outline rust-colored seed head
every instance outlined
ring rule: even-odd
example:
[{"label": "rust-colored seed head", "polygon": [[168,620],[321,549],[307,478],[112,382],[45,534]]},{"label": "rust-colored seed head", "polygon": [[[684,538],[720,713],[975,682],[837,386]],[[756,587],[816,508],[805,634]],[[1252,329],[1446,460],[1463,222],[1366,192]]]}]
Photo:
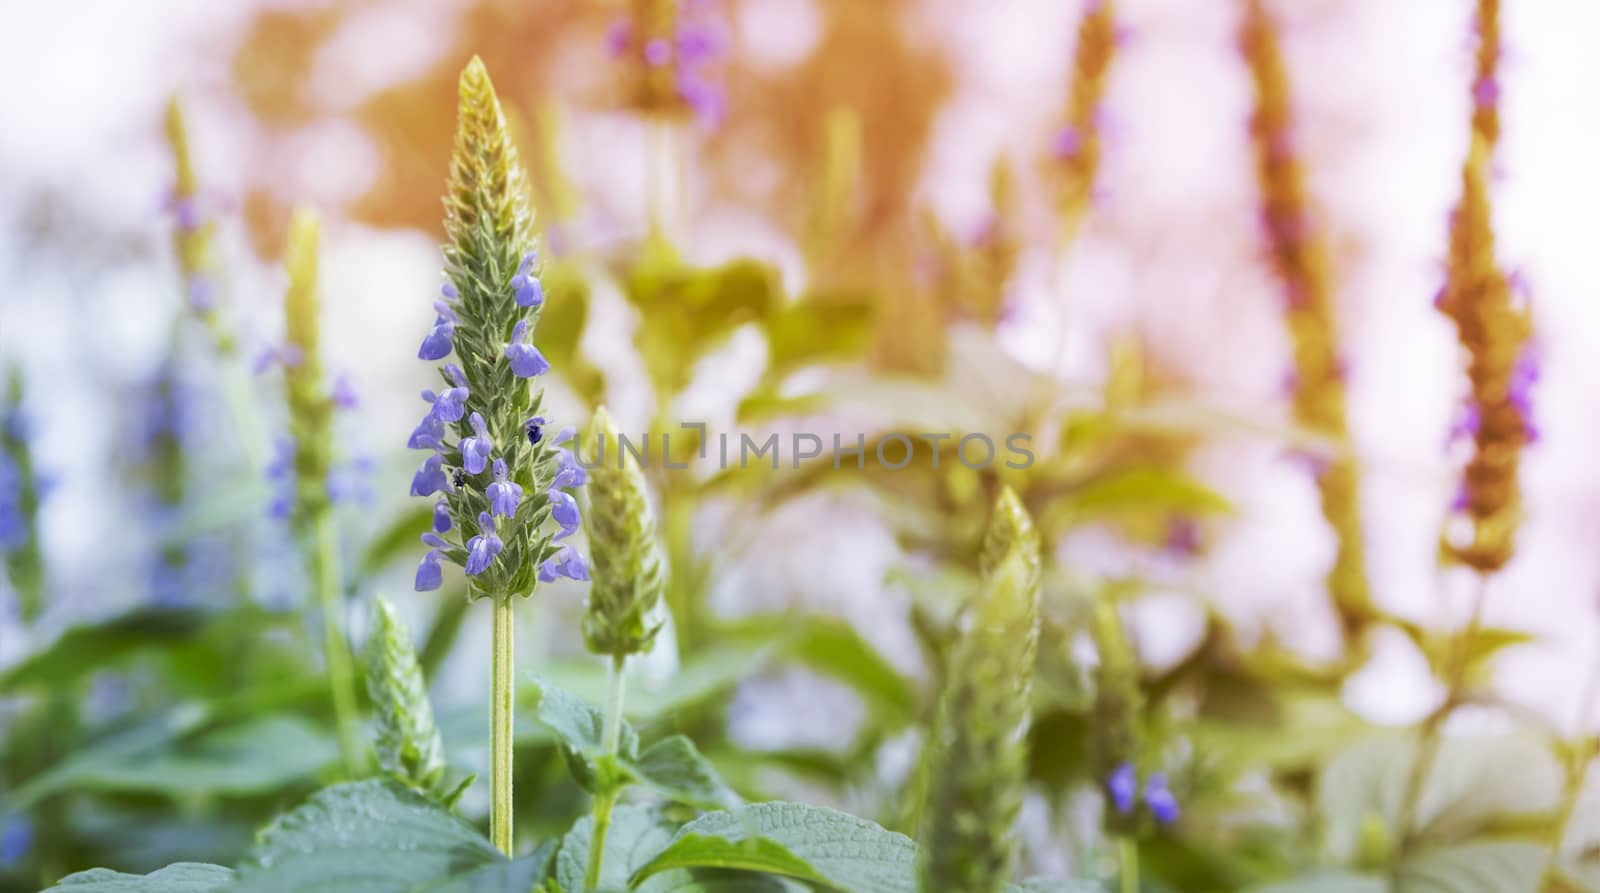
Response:
[{"label": "rust-colored seed head", "polygon": [[1096,0],[1089,7],[1079,25],[1064,128],[1057,134],[1052,153],[1062,172],[1061,210],[1064,241],[1072,238],[1092,203],[1096,178],[1099,172],[1103,139],[1101,119],[1109,72],[1120,42],[1113,0]]},{"label": "rust-colored seed head", "polygon": [[1359,501],[1359,474],[1349,451],[1344,370],[1339,354],[1339,331],[1333,305],[1331,273],[1324,246],[1311,227],[1310,203],[1298,157],[1294,151],[1292,103],[1289,77],[1274,24],[1259,0],[1246,0],[1238,39],[1256,91],[1256,105],[1249,125],[1261,198],[1261,221],[1268,241],[1271,263],[1285,291],[1285,319],[1291,338],[1294,363],[1293,409],[1298,423],[1333,440],[1342,453],[1318,468],[1317,478],[1322,510],[1338,541],[1335,562],[1328,575],[1328,587],[1348,634],[1354,634],[1372,614],[1365,568]]}]

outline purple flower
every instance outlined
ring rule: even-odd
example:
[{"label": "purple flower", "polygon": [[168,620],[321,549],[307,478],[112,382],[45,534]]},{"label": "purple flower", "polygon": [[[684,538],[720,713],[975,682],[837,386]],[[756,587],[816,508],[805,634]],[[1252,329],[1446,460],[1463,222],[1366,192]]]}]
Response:
[{"label": "purple flower", "polygon": [[[438,451],[443,449],[443,438],[446,432],[445,422],[439,418],[436,412],[430,411],[421,421],[411,435],[407,443],[408,449],[425,449]],[[424,391],[423,395],[425,399],[429,398],[431,391]]]},{"label": "purple flower", "polygon": [[418,353],[419,358],[426,360],[439,360],[450,354],[453,349],[453,340],[457,318],[453,310],[440,300],[433,305],[438,313],[432,331],[424,338]]},{"label": "purple flower", "polygon": [[589,569],[582,556],[571,545],[562,545],[556,554],[541,564],[538,578],[544,582],[553,582],[559,577],[565,577],[577,581],[589,581]]},{"label": "purple flower", "polygon": [[1448,443],[1454,443],[1460,440],[1466,440],[1476,437],[1481,423],[1481,411],[1475,403],[1469,402],[1463,405],[1459,416],[1452,425],[1448,439]]},{"label": "purple flower", "polygon": [[1144,801],[1152,816],[1161,824],[1171,824],[1179,818],[1180,810],[1176,799],[1168,787],[1165,774],[1158,772],[1152,774],[1147,781],[1144,794]]},{"label": "purple flower", "polygon": [[559,431],[551,441],[551,445],[560,445],[572,439],[576,436],[576,428],[573,426],[565,426]]},{"label": "purple flower", "polygon": [[293,511],[295,491],[294,468],[295,450],[293,441],[285,437],[280,437],[274,441],[273,457],[265,467],[264,473],[274,494],[268,505],[269,516],[278,519],[287,519]]},{"label": "purple flower", "polygon": [[725,97],[721,89],[703,79],[688,73],[681,73],[678,80],[677,91],[679,96],[690,108],[700,125],[707,128],[716,127],[723,119],[726,112],[726,104]]},{"label": "purple flower", "polygon": [[522,494],[522,486],[507,480],[507,467],[504,459],[496,459],[493,465],[494,482],[489,485],[486,492],[493,513],[509,518],[514,516]]},{"label": "purple flower", "polygon": [[334,405],[339,409],[348,411],[357,408],[359,404],[359,397],[349,375],[342,373],[336,377],[333,385],[331,395]]},{"label": "purple flower", "polygon": [[1117,767],[1111,774],[1107,781],[1107,791],[1117,812],[1126,815],[1132,812],[1138,789],[1138,784],[1136,772],[1132,764],[1125,762]]},{"label": "purple flower", "polygon": [[537,250],[529,250],[522,258],[516,271],[516,275],[525,275],[529,273],[538,259],[538,254]]},{"label": "purple flower", "polygon": [[536,445],[543,439],[543,427],[547,421],[542,416],[535,416],[524,422],[524,430],[530,445]]},{"label": "purple flower", "polygon": [[433,406],[430,414],[445,422],[457,422],[464,416],[464,401],[469,397],[469,391],[466,387],[458,385],[444,390],[437,394],[431,390],[424,390],[421,397]]},{"label": "purple flower", "polygon": [[346,463],[332,467],[327,474],[326,486],[329,499],[335,503],[363,505],[370,505],[375,497],[372,486],[372,479],[375,473],[375,464],[371,456],[359,456]]},{"label": "purple flower", "polygon": [[720,55],[724,48],[722,34],[708,22],[686,23],[679,28],[677,36],[677,47],[680,64],[691,65],[709,61]]},{"label": "purple flower", "polygon": [[631,24],[625,17],[614,22],[608,29],[605,43],[608,54],[615,58],[623,55],[626,51],[631,40]]},{"label": "purple flower", "polygon": [[527,320],[519,320],[513,330],[511,343],[505,348],[505,356],[509,361],[514,374],[521,379],[536,376],[549,370],[550,365],[534,345],[525,343],[529,328]]},{"label": "purple flower", "polygon": [[474,411],[468,419],[475,435],[464,438],[459,443],[465,469],[469,474],[479,474],[484,470],[489,455],[494,447],[482,415]]},{"label": "purple flower", "polygon": [[503,544],[496,534],[493,519],[489,513],[479,513],[478,522],[481,533],[470,540],[467,545],[468,555],[464,571],[469,575],[476,575],[485,571],[503,548]]},{"label": "purple flower", "polygon": [[1482,110],[1493,107],[1499,99],[1501,90],[1497,81],[1491,74],[1478,78],[1474,83],[1472,91],[1475,105]]},{"label": "purple flower", "polygon": [[436,453],[425,460],[414,476],[411,486],[410,496],[428,496],[438,492],[447,492],[450,487],[449,479],[443,468],[443,457]]},{"label": "purple flower", "polygon": [[204,221],[200,213],[197,199],[192,196],[174,196],[171,203],[177,229],[182,232],[194,232],[202,226]]},{"label": "purple flower", "polygon": [[517,305],[526,308],[541,306],[544,301],[544,294],[541,280],[537,277],[522,273],[518,273],[511,281],[511,285]]},{"label": "purple flower", "polygon": [[448,301],[455,301],[459,299],[459,293],[453,283],[447,281],[441,285],[440,291],[443,298]]},{"label": "purple flower", "polygon": [[440,563],[442,540],[441,546],[430,549],[423,557],[419,563],[414,580],[414,590],[420,592],[438,590],[442,584],[442,571]]},{"label": "purple flower", "polygon": [[1533,421],[1533,404],[1532,393],[1534,386],[1541,378],[1541,360],[1539,351],[1535,344],[1529,343],[1524,346],[1511,372],[1509,383],[1509,400],[1522,418],[1530,442],[1537,439],[1538,433]]},{"label": "purple flower", "polygon": [[20,812],[6,817],[0,825],[0,868],[9,868],[22,862],[32,848],[34,836],[33,827],[28,817]]},{"label": "purple flower", "polygon": [[432,518],[432,529],[437,533],[449,532],[453,523],[447,503],[442,500],[434,504]]},{"label": "purple flower", "polygon": [[1076,157],[1082,151],[1082,140],[1079,132],[1075,127],[1067,126],[1059,130],[1054,136],[1051,143],[1051,150],[1054,157],[1059,160],[1068,160]]},{"label": "purple flower", "polygon": [[666,39],[657,38],[646,42],[644,54],[646,62],[652,67],[663,67],[671,61],[672,51],[671,45]]},{"label": "purple flower", "polygon": [[190,307],[195,311],[203,313],[212,310],[215,304],[216,289],[209,277],[196,273],[189,278],[186,289],[186,294]]},{"label": "purple flower", "polygon": [[551,482],[551,488],[566,488],[582,486],[586,483],[587,473],[583,466],[577,462],[573,452],[561,448],[557,453],[558,468]]},{"label": "purple flower", "polygon": [[572,496],[560,490],[551,489],[548,493],[552,511],[552,517],[561,527],[561,531],[556,534],[556,539],[561,539],[576,533],[581,522],[577,503]]}]

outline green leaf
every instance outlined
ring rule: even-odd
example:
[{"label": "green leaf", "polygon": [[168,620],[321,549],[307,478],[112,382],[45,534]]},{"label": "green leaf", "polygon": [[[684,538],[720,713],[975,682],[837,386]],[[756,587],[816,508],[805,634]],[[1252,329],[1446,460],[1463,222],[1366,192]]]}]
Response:
[{"label": "green leaf", "polygon": [[71,893],[217,893],[227,888],[234,878],[234,871],[225,867],[201,863],[176,863],[146,875],[135,875],[99,868],[72,874],[44,892],[67,891]]},{"label": "green leaf", "polygon": [[[622,890],[627,888],[630,876],[646,864],[671,841],[676,830],[653,809],[634,805],[620,805],[613,809],[610,826],[605,837],[605,849],[598,889]],[[593,816],[586,816],[577,822],[563,839],[555,860],[555,876],[562,889],[569,891],[585,891],[585,877],[594,821]]]},{"label": "green leaf", "polygon": [[1390,893],[1390,887],[1386,880],[1372,876],[1344,873],[1321,872],[1283,882],[1248,888],[1247,893]]},{"label": "green leaf", "polygon": [[1531,842],[1491,841],[1474,843],[1427,852],[1405,862],[1398,874],[1394,893],[1538,893],[1548,858],[1548,849]]},{"label": "green leaf", "polygon": [[204,629],[215,610],[192,607],[149,607],[139,608],[102,621],[70,628],[47,648],[13,666],[0,675],[0,694],[30,688],[49,688],[61,690],[89,674],[117,663],[141,651],[166,647],[194,638]]},{"label": "green leaf", "polygon": [[742,799],[730,789],[707,759],[701,754],[690,739],[682,735],[675,735],[657,742],[644,750],[637,760],[624,763],[638,782],[675,801],[706,809],[730,808],[742,805]]},{"label": "green leaf", "polygon": [[[1487,737],[1447,737],[1442,740],[1428,777],[1424,782],[1414,820],[1420,844],[1438,846],[1461,842],[1485,829],[1499,819],[1545,812],[1557,806],[1563,779],[1562,768],[1546,743],[1529,733]],[[1323,769],[1319,783],[1319,806],[1327,833],[1327,847],[1335,862],[1349,862],[1362,850],[1376,823],[1388,831],[1392,841],[1398,839],[1401,804],[1417,749],[1415,735],[1383,733],[1366,738],[1337,755]],[[1504,771],[1506,766],[1518,767],[1515,773]]]},{"label": "green leaf", "polygon": [[[532,679],[534,717],[537,722],[553,731],[570,749],[592,760],[604,753],[603,737],[604,717],[600,710],[578,697],[536,677]],[[625,720],[620,728],[619,753],[626,758],[637,756],[639,743],[637,734]]]},{"label": "green leaf", "polygon": [[188,703],[77,752],[51,770],[32,779],[14,793],[18,807],[63,790],[92,790],[127,793],[152,793],[173,796],[227,795],[238,796],[268,792],[312,776],[337,758],[337,746],[329,735],[296,716],[274,715],[193,734],[204,726],[211,714],[206,707]]},{"label": "green leaf", "polygon": [[1097,881],[1082,879],[1059,879],[1039,877],[1028,879],[1020,883],[1007,885],[1007,893],[1105,893],[1108,887]]},{"label": "green leaf", "polygon": [[670,869],[714,868],[766,872],[849,893],[913,893],[916,889],[917,846],[908,838],[867,821],[835,810],[795,803],[774,802],[709,814],[684,826],[668,847],[633,875],[635,884]]},{"label": "green leaf", "polygon": [[373,779],[323,789],[302,806],[278,818],[262,832],[249,860],[239,869],[238,891],[317,893],[473,893],[527,891],[540,874],[549,853],[510,862],[469,823],[391,779]]}]

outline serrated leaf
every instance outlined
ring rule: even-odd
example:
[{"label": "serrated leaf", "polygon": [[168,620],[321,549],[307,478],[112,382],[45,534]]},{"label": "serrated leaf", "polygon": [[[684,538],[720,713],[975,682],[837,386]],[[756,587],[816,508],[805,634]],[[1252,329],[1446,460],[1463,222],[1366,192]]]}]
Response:
[{"label": "serrated leaf", "polygon": [[72,874],[44,892],[67,891],[71,893],[217,893],[228,888],[234,877],[234,871],[222,866],[200,863],[176,863],[146,875],[128,874],[100,868]]},{"label": "serrated leaf", "polygon": [[908,837],[886,830],[872,822],[831,809],[795,803],[761,803],[734,810],[708,814],[683,827],[667,848],[634,874],[635,884],[671,869],[713,868],[765,872],[850,893],[914,893],[917,887],[916,871],[917,847]]},{"label": "serrated leaf", "polygon": [[[582,699],[539,678],[531,679],[533,716],[536,721],[550,730],[572,750],[592,760],[604,752],[603,737],[604,717],[600,710]],[[619,753],[627,759],[638,755],[638,733],[624,720],[619,737]]]},{"label": "serrated leaf", "polygon": [[515,866],[469,823],[402,785],[389,779],[372,779],[323,789],[300,807],[280,817],[262,832],[249,860],[240,869],[237,890],[264,893],[429,893],[518,889],[508,883],[534,880],[534,865]]},{"label": "serrated leaf", "polygon": [[636,781],[675,801],[706,809],[730,808],[742,805],[742,799],[730,789],[707,759],[701,754],[690,739],[682,735],[675,735],[657,742],[644,750],[636,760],[624,762]]},{"label": "serrated leaf", "polygon": [[[613,809],[610,826],[606,833],[601,874],[596,889],[617,890],[627,889],[630,876],[659,853],[673,837],[676,829],[651,808],[633,805],[620,805]],[[593,816],[586,816],[577,822],[563,838],[555,859],[555,878],[564,891],[581,891],[586,889],[585,878],[594,822]]]}]

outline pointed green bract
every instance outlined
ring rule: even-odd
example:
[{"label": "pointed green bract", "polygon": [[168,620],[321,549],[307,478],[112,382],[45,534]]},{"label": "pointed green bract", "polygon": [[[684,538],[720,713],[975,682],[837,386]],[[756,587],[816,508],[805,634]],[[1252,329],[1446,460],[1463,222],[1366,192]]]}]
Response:
[{"label": "pointed green bract", "polygon": [[1009,487],[1001,494],[990,521],[981,553],[982,591],[966,618],[967,626],[954,651],[932,738],[927,800],[924,810],[922,889],[927,893],[996,893],[1005,886],[1015,852],[1013,827],[1021,807],[1027,770],[1026,730],[1038,635],[1039,539],[1031,519]]},{"label": "pointed green bract", "polygon": [[[585,519],[592,552],[593,578],[582,629],[588,648],[595,653],[619,657],[648,650],[661,625],[649,623],[649,616],[661,600],[665,582],[645,478],[634,457],[619,446],[618,434],[604,406],[594,416],[593,431],[597,439],[595,464],[589,471],[590,508]],[[605,450],[615,450],[615,459],[606,459]]]},{"label": "pointed green bract", "polygon": [[377,719],[376,747],[380,766],[384,772],[421,792],[437,795],[443,793],[445,764],[441,737],[435,722],[425,683],[407,628],[386,599],[376,598],[374,611],[375,625],[367,646],[367,685]]}]

